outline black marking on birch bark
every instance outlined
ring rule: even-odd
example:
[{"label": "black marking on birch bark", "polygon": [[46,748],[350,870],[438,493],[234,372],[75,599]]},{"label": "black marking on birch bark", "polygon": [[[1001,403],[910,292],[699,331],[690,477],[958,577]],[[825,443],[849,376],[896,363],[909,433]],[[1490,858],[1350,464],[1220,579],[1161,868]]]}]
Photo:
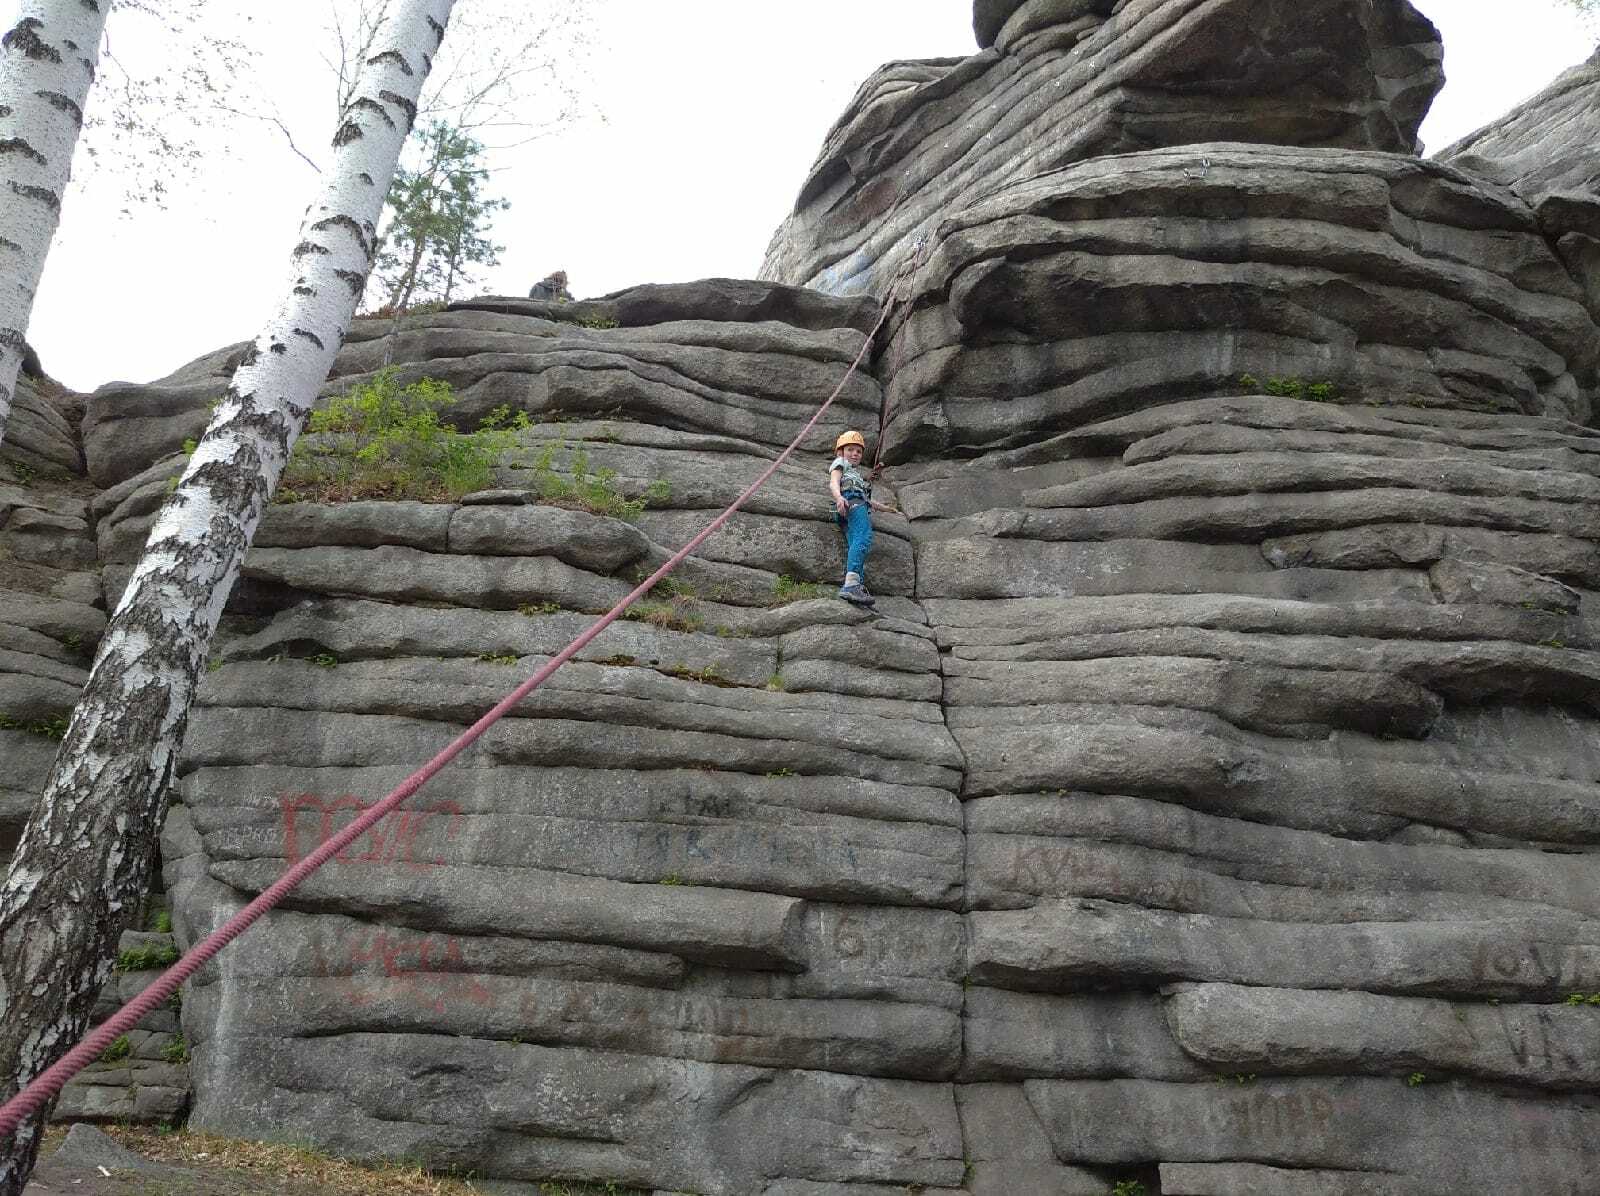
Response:
[{"label": "black marking on birch bark", "polygon": [[441,46],[445,33],[445,27],[437,21],[431,16],[427,16],[426,19],[435,37],[435,47]]},{"label": "black marking on birch bark", "polygon": [[384,121],[392,130],[398,127],[383,106],[378,101],[365,97],[359,97],[351,102],[347,110],[347,115],[358,110],[371,111]]},{"label": "black marking on birch bark", "polygon": [[425,52],[423,54],[423,58],[425,69],[431,72],[433,61],[433,57]]},{"label": "black marking on birch bark", "polygon": [[70,39],[64,39],[64,44],[68,50],[75,52],[79,50],[78,44],[74,41]]},{"label": "black marking on birch bark", "polygon": [[355,122],[347,121],[340,127],[335,136],[332,143],[336,149],[360,140],[365,134]]},{"label": "black marking on birch bark", "polygon": [[417,112],[416,104],[405,97],[389,91],[385,90],[380,92],[381,99],[400,108],[406,115],[406,128],[408,133],[414,126]]},{"label": "black marking on birch bark", "polygon": [[46,188],[29,185],[20,185],[13,181],[9,185],[12,192],[23,198],[34,199],[55,211],[59,212],[60,206],[60,199],[55,193]]},{"label": "black marking on birch bark", "polygon": [[339,214],[324,219],[312,225],[312,231],[323,231],[338,227],[344,228],[354,235],[364,254],[370,258],[372,251],[371,242],[362,225],[350,216]]},{"label": "black marking on birch bark", "polygon": [[359,179],[369,186],[375,185],[375,181],[369,173],[365,172],[361,172],[358,176]]},{"label": "black marking on birch bark", "polygon": [[96,76],[96,68],[94,62],[86,57],[80,58],[80,63],[86,71],[89,77],[91,84]]},{"label": "black marking on birch bark", "polygon": [[353,295],[359,296],[365,288],[366,279],[364,275],[358,272],[340,269],[334,271],[336,277],[345,283]]},{"label": "black marking on birch bark", "polygon": [[35,18],[29,17],[22,20],[0,39],[0,47],[18,52],[31,59],[59,65],[62,60],[60,53],[41,39],[35,31],[42,26],[42,22]]},{"label": "black marking on birch bark", "polygon": [[287,346],[281,342],[273,342],[270,346],[270,352],[276,355],[285,355],[288,351]]},{"label": "black marking on birch bark", "polygon": [[316,289],[307,285],[299,284],[292,289],[294,294],[307,297],[315,297],[317,293]]},{"label": "black marking on birch bark", "polygon": [[81,128],[83,121],[83,115],[81,107],[69,97],[59,93],[41,90],[35,92],[35,96],[45,102],[58,111],[68,114],[77,126]]},{"label": "black marking on birch bark", "polygon": [[329,255],[332,251],[321,245],[310,241],[303,241],[294,248],[293,256],[297,258],[314,254]]},{"label": "black marking on birch bark", "polygon": [[319,350],[325,349],[325,345],[322,339],[315,334],[305,329],[297,327],[293,329],[293,334],[309,341]]},{"label": "black marking on birch bark", "polygon": [[22,251],[21,245],[0,235],[0,249],[18,252]]},{"label": "black marking on birch bark", "polygon": [[0,139],[0,156],[17,152],[38,165],[43,166],[47,164],[47,159],[24,140],[17,138]]},{"label": "black marking on birch bark", "polygon": [[395,50],[389,50],[367,59],[367,65],[374,66],[387,62],[392,63],[407,77],[412,77],[415,73],[402,54]]}]

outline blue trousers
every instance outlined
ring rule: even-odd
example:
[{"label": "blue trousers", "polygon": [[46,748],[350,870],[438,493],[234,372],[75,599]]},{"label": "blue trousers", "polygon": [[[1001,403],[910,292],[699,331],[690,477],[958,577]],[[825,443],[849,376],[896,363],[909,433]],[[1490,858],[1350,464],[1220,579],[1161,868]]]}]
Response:
[{"label": "blue trousers", "polygon": [[847,548],[846,571],[864,576],[865,562],[873,541],[870,505],[862,498],[847,498],[848,514],[843,516],[836,515],[836,519],[846,538]]}]

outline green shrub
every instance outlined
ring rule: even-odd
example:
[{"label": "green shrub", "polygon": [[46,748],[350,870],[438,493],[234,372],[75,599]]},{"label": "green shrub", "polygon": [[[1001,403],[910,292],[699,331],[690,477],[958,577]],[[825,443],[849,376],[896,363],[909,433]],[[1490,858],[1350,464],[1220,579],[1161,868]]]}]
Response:
[{"label": "green shrub", "polygon": [[670,676],[722,688],[730,688],[737,687],[737,683],[730,680],[723,676],[715,665],[707,665],[696,671],[680,661],[664,671]]},{"label": "green shrub", "polygon": [[118,972],[134,972],[168,968],[180,958],[180,954],[175,946],[169,944],[153,945],[127,949],[120,952],[114,966]]},{"label": "green shrub", "polygon": [[172,933],[172,919],[170,911],[163,909],[155,912],[151,919],[151,931],[158,933]]},{"label": "green shrub", "polygon": [[9,730],[19,730],[32,735],[57,740],[64,740],[69,724],[68,718],[62,714],[43,719],[32,720],[19,718],[0,712],[0,729]]},{"label": "green shrub", "polygon": [[581,448],[571,451],[564,472],[557,467],[555,456],[566,448],[563,443],[550,443],[534,463],[534,487],[540,502],[626,520],[636,519],[647,507],[664,505],[671,498],[670,485],[661,479],[652,483],[636,498],[628,499],[617,486],[615,470],[603,468],[590,473],[587,451]]},{"label": "green shrub", "polygon": [[519,658],[515,653],[498,654],[490,652],[483,652],[475,658],[480,662],[506,666],[517,665]]},{"label": "green shrub", "polygon": [[635,603],[624,612],[623,619],[645,622],[660,629],[690,632],[698,631],[703,625],[703,617],[694,611],[694,599],[680,600],[665,601],[640,601]]},{"label": "green shrub", "polygon": [[183,1064],[188,1062],[189,1054],[186,1041],[183,1035],[179,1033],[161,1049],[161,1059],[171,1064]]},{"label": "green shrub", "polygon": [[311,415],[306,438],[297,443],[276,497],[279,502],[312,501],[332,502],[365,499],[449,501],[492,485],[494,464],[515,442],[517,429],[527,426],[525,412],[519,421],[502,408],[507,426],[487,426],[474,433],[462,433],[440,421],[440,413],[456,401],[447,383],[426,377],[402,387],[393,368],[384,370]]},{"label": "green shrub", "polygon": [[131,1041],[127,1035],[123,1034],[114,1039],[99,1056],[99,1061],[105,1063],[117,1062],[128,1058],[132,1052]]},{"label": "green shrub", "polygon": [[819,598],[825,595],[825,587],[817,583],[798,581],[786,575],[778,575],[774,585],[772,605],[782,605],[798,601]]}]

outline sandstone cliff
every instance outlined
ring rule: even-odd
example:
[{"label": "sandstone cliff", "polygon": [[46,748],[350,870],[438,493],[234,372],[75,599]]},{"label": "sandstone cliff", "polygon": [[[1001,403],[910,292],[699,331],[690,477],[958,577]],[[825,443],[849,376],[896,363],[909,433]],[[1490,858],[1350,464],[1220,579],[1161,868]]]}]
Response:
[{"label": "sandstone cliff", "polygon": [[[871,614],[802,588],[837,581],[841,547],[822,493],[829,431],[696,558],[649,620],[618,624],[451,769],[207,968],[184,998],[198,1125],[523,1180],[584,1176],[706,1196],[1174,1194],[1588,1194],[1600,1159],[1600,553],[1597,278],[1530,178],[1572,180],[1590,168],[1583,139],[1485,133],[1474,156],[1415,157],[1415,127],[1440,78],[1433,30],[1404,0],[1249,2],[978,2],[974,59],[884,68],[832,135],[768,272],[853,294],[914,263],[869,373],[850,382],[836,423],[885,429],[885,490],[906,512],[879,520]],[[179,938],[201,935],[451,737],[737,493],[840,379],[877,304],[767,283],[714,280],[563,305],[496,297],[351,333],[329,395],[385,364],[452,383],[466,425],[504,404],[535,418],[487,490],[452,503],[300,503],[272,508],[230,609],[192,726],[163,851]],[[27,728],[62,712],[175,464],[236,357],[225,349],[152,386],[103,388],[79,428],[42,398],[22,402],[42,431],[27,447],[83,480],[0,487],[0,699],[5,816],[15,819],[48,765],[48,741]],[[537,473],[582,453],[631,496],[663,481],[670,496],[632,521],[534,503]],[[884,207],[859,198],[900,171],[920,181]]]}]

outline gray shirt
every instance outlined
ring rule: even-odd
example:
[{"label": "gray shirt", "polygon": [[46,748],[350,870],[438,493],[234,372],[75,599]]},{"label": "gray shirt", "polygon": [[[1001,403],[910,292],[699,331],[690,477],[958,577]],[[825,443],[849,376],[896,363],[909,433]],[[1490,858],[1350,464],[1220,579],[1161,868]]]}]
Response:
[{"label": "gray shirt", "polygon": [[841,492],[858,491],[870,499],[871,493],[871,485],[863,474],[861,465],[852,465],[842,455],[835,458],[829,468],[830,476],[834,470],[842,470],[840,485]]}]

